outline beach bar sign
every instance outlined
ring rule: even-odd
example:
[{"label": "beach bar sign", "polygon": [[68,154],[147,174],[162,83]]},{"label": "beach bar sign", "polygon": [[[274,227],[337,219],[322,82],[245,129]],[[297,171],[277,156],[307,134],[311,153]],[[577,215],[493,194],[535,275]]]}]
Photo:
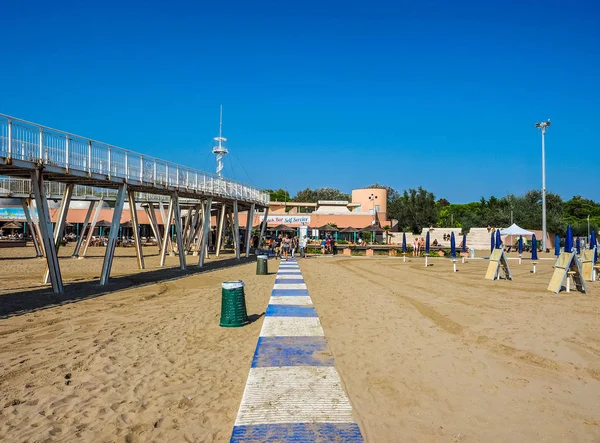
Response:
[{"label": "beach bar sign", "polygon": [[[276,215],[269,215],[267,218],[267,224],[286,224],[284,225],[298,224],[302,226],[310,224],[311,216],[302,216],[280,215],[282,216]],[[261,223],[264,219],[264,216],[260,216]]]}]

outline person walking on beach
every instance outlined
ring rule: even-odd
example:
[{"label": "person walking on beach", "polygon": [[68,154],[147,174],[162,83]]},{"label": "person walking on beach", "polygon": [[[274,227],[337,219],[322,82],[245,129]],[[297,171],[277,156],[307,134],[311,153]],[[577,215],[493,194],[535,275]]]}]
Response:
[{"label": "person walking on beach", "polygon": [[287,261],[289,257],[289,253],[291,248],[291,240],[289,234],[282,240],[282,249],[285,260]]},{"label": "person walking on beach", "polygon": [[291,239],[291,254],[292,258],[294,258],[295,252],[298,246],[298,238],[299,237],[295,236]]},{"label": "person walking on beach", "polygon": [[412,245],[413,247],[413,257],[416,257],[417,255],[418,250],[419,246],[418,245],[419,243],[417,238],[416,237],[413,241]]},{"label": "person walking on beach", "polygon": [[335,238],[332,236],[330,239],[330,248],[332,255],[336,255],[335,242]]},{"label": "person walking on beach", "polygon": [[300,252],[300,256],[303,258],[305,258],[305,251],[308,241],[307,237],[305,234],[302,239],[301,238],[299,244]]}]

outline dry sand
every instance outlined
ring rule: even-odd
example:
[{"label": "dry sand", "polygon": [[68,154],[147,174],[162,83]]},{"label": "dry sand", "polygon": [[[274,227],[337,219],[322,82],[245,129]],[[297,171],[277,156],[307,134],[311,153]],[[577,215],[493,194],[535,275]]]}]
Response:
[{"label": "dry sand", "polygon": [[488,262],[476,259],[459,266],[459,272],[453,274],[450,260],[434,260],[432,267],[426,268],[422,259],[403,263],[401,259],[324,258],[302,261],[301,268],[363,433],[369,442],[427,441],[494,442],[574,441],[600,442],[600,282],[590,283],[589,295],[575,293],[555,295],[545,290],[552,271],[553,261],[542,261],[536,275],[530,274],[531,263],[520,265],[510,260],[515,281],[487,281],[483,279]]},{"label": "dry sand", "polygon": [[[228,441],[238,409],[262,322],[261,318],[245,327],[232,329],[219,327],[221,282],[239,278],[245,282],[248,313],[256,320],[265,310],[275,276],[256,276],[254,263],[227,268],[98,296],[94,298],[0,320],[0,441],[46,441],[133,442]],[[7,285],[28,289],[38,284],[44,261],[35,260],[0,260],[0,307],[12,291]],[[62,262],[65,279],[69,281],[100,275],[101,259],[73,260],[66,258]],[[115,274],[124,276],[127,284],[137,283],[140,278],[134,256],[116,259],[114,263]],[[150,257],[148,273],[158,262],[158,257]],[[120,254],[134,255],[133,249],[117,249]],[[176,265],[177,259],[169,256],[168,265]],[[13,249],[12,255],[22,254],[23,250]],[[37,298],[52,297],[47,294],[37,294]],[[0,257],[7,255],[6,249],[0,251]],[[97,282],[88,285],[97,289]]]},{"label": "dry sand", "polygon": [[[576,293],[555,295],[545,290],[552,268],[552,261],[542,261],[535,276],[529,273],[530,264],[511,262],[515,281],[484,281],[486,262],[477,259],[459,266],[460,272],[452,274],[449,260],[432,260],[433,266],[425,268],[421,259],[402,264],[402,259],[325,257],[299,261],[361,430],[369,442],[427,441],[451,442],[504,441],[600,441],[600,283],[591,284],[588,296]],[[37,259],[0,260],[0,312],[35,307],[34,311],[0,320],[0,441],[192,441],[196,442],[229,441],[263,318],[239,329],[219,328],[220,282],[232,279],[245,280],[249,315],[264,313],[275,276],[256,276],[254,263],[219,268],[214,259],[210,260],[211,271],[174,279],[182,273],[176,270],[157,271],[158,256],[148,258],[148,272],[139,274],[132,249],[118,249],[118,253],[130,256],[115,258],[111,293],[105,293],[88,280],[99,276],[102,259],[62,260],[69,295],[60,300],[37,290],[44,262]],[[71,299],[78,302],[44,309],[38,308]],[[177,259],[169,256],[167,264],[176,267]],[[271,272],[278,265],[270,261]]]}]

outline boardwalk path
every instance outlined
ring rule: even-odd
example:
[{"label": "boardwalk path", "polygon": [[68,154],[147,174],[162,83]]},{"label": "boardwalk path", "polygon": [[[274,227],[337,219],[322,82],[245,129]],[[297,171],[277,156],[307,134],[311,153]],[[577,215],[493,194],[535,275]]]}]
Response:
[{"label": "boardwalk path", "polygon": [[352,408],[342,388],[339,376],[334,366],[334,360],[326,342],[322,328],[297,262],[292,260],[281,262],[267,310],[233,432],[231,442],[363,442],[359,427],[352,419]]}]

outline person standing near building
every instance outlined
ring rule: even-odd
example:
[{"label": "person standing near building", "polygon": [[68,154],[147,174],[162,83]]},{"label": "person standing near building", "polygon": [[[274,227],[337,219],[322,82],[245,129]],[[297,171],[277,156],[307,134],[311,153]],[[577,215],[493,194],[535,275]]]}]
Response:
[{"label": "person standing near building", "polygon": [[281,244],[284,257],[286,261],[288,260],[292,242],[290,238],[289,234],[282,240],[282,244]]},{"label": "person standing near building", "polygon": [[300,251],[300,256],[303,258],[305,258],[305,254],[307,243],[308,245],[308,240],[306,235],[304,235],[302,239],[301,238],[299,243]]}]

